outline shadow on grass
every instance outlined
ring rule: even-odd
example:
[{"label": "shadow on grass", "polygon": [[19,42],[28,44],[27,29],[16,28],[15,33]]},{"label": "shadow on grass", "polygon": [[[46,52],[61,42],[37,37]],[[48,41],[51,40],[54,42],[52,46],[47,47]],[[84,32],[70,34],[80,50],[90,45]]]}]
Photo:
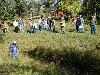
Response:
[{"label": "shadow on grass", "polygon": [[97,43],[96,48],[98,50],[100,50],[100,43]]},{"label": "shadow on grass", "polygon": [[68,32],[75,32],[77,30],[73,29],[69,29]]},{"label": "shadow on grass", "polygon": [[66,47],[62,48],[62,50],[59,49],[53,50],[50,48],[46,48],[42,46],[37,46],[36,48],[30,51],[26,52],[25,52],[29,57],[34,59],[39,60],[43,63],[48,64],[52,62],[54,62],[58,67],[59,68],[64,71],[65,69],[70,73],[67,75],[74,75],[72,74],[77,75],[99,75],[100,73],[100,58],[99,60],[97,53],[96,55],[94,50],[88,51],[88,50],[84,52],[84,51],[82,52],[78,50],[77,50],[74,48],[68,48]]},{"label": "shadow on grass", "polygon": [[4,34],[0,34],[0,43],[4,43]]}]

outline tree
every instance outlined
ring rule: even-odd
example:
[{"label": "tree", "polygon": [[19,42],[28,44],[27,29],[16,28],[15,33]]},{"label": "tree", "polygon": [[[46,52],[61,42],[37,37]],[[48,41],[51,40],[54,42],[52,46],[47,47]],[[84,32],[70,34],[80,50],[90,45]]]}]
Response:
[{"label": "tree", "polygon": [[99,15],[100,11],[100,0],[84,0],[83,7],[82,11],[83,10],[84,15]]},{"label": "tree", "polygon": [[14,14],[13,10],[14,12],[14,5],[12,5],[10,1],[12,0],[0,0],[0,19],[3,20],[7,20],[13,18]]},{"label": "tree", "polygon": [[62,0],[61,4],[60,2],[59,10],[62,11],[66,13],[67,12],[69,12],[73,15],[71,16],[76,16],[80,11],[81,13],[81,4],[80,0]]},{"label": "tree", "polygon": [[19,17],[22,17],[27,11],[26,12],[27,8],[27,5],[24,0],[15,0],[16,3],[15,6],[16,4],[15,9],[15,13],[18,14]]}]

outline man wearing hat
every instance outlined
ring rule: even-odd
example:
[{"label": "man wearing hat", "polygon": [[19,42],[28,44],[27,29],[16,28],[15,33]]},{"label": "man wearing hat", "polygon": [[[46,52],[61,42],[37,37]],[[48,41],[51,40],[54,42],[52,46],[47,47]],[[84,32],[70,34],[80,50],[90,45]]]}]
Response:
[{"label": "man wearing hat", "polygon": [[18,45],[16,41],[12,41],[14,42],[10,45],[9,50],[11,56],[17,61],[18,61]]}]

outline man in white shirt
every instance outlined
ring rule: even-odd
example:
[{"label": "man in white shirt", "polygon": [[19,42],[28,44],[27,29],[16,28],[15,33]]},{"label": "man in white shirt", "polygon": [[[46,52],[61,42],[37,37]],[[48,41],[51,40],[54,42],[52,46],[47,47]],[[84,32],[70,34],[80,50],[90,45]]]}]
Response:
[{"label": "man in white shirt", "polygon": [[17,34],[19,30],[18,26],[18,22],[15,20],[14,19],[13,26],[15,26],[15,30],[14,30]]}]

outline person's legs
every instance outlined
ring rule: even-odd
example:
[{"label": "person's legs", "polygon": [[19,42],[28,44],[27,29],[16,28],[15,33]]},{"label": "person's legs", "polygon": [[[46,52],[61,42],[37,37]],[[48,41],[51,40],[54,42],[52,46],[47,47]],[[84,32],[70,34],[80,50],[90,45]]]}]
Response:
[{"label": "person's legs", "polygon": [[32,26],[31,26],[28,31],[31,35],[32,34],[33,30]]},{"label": "person's legs", "polygon": [[49,26],[50,30],[51,31],[52,26],[51,22]]},{"label": "person's legs", "polygon": [[63,33],[65,33],[64,27],[64,25],[62,29]]},{"label": "person's legs", "polygon": [[39,26],[39,31],[40,29],[40,24]]},{"label": "person's legs", "polygon": [[55,32],[55,26],[52,26],[51,29],[52,32]]},{"label": "person's legs", "polygon": [[84,32],[84,26],[82,29],[82,32]]},{"label": "person's legs", "polygon": [[34,27],[33,32],[36,33],[36,28],[35,29]]},{"label": "person's legs", "polygon": [[80,26],[76,25],[76,32],[79,32],[79,27]]},{"label": "person's legs", "polygon": [[51,26],[51,30],[53,33],[53,26]]},{"label": "person's legs", "polygon": [[17,25],[15,28],[15,31],[17,34],[19,29]]},{"label": "person's legs", "polygon": [[49,27],[48,23],[46,26],[46,30],[48,31]]},{"label": "person's legs", "polygon": [[4,27],[3,32],[6,33],[7,31],[6,27],[5,29]]},{"label": "person's legs", "polygon": [[83,32],[83,28],[79,28],[78,31],[79,32]]},{"label": "person's legs", "polygon": [[55,31],[55,25],[53,28],[53,34]]},{"label": "person's legs", "polygon": [[45,26],[43,24],[42,27],[43,31],[45,28]]},{"label": "person's legs", "polygon": [[13,58],[16,62],[17,64],[18,60],[18,52],[13,52]]},{"label": "person's legs", "polygon": [[93,26],[91,26],[91,34],[93,34]]},{"label": "person's legs", "polygon": [[96,34],[96,26],[94,24],[93,29],[93,34]]},{"label": "person's legs", "polygon": [[43,31],[43,28],[41,24],[40,27],[40,31]]},{"label": "person's legs", "polygon": [[64,33],[65,32],[64,27],[65,26],[61,26],[61,32]]},{"label": "person's legs", "polygon": [[61,33],[62,31],[62,25],[61,27]]},{"label": "person's legs", "polygon": [[78,32],[81,32],[81,28],[78,28]]},{"label": "person's legs", "polygon": [[21,25],[19,25],[18,28],[19,28],[19,32],[21,32]]},{"label": "person's legs", "polygon": [[21,31],[24,32],[24,25],[22,23],[21,27]]}]

